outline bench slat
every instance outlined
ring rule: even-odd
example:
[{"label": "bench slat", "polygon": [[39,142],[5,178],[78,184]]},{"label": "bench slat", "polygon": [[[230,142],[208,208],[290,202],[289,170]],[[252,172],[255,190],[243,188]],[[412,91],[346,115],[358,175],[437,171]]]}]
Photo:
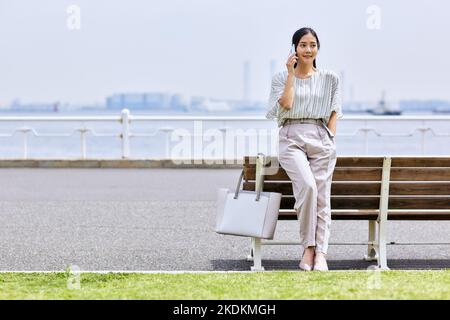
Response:
[{"label": "bench slat", "polygon": [[[380,181],[381,177],[382,169],[380,168],[335,168],[333,175],[333,181]],[[275,181],[291,181],[284,169],[280,168],[276,174],[272,175],[266,175],[264,180]],[[246,181],[255,180],[256,173],[254,168],[244,168],[244,176]]]},{"label": "bench slat", "polygon": [[[331,193],[334,195],[380,195],[381,182],[336,182],[332,184],[332,189]],[[284,195],[293,195],[292,183],[291,181],[281,182],[277,182],[265,181],[263,191],[272,192],[280,192]],[[255,191],[255,182],[244,182],[243,187],[244,191],[245,190]]]},{"label": "bench slat", "polygon": [[[440,210],[450,209],[450,197],[432,197],[428,196],[418,197],[395,196],[389,198],[389,209],[428,209],[433,210],[442,209]],[[341,196],[331,196],[331,205],[332,209],[340,209],[344,210],[353,209],[379,209],[379,197],[363,197]],[[294,209],[295,198],[292,196],[283,196],[281,200],[280,209]]]},{"label": "bench slat", "polygon": [[[391,168],[390,179],[392,181],[450,181],[450,168]],[[335,168],[333,175],[333,181],[380,181],[382,169],[374,168]],[[289,181],[290,179],[283,168],[279,168],[278,172],[273,175],[266,175],[264,180],[279,181]],[[254,168],[244,168],[246,180],[255,180],[256,173]]]},{"label": "bench slat", "polygon": [[[412,156],[396,156],[392,158],[391,167],[446,167],[450,168],[450,157],[445,156],[441,157],[437,156],[422,156],[418,157]],[[337,159],[336,167],[382,167],[383,163],[383,157],[364,156],[360,157],[342,156]],[[255,167],[256,157],[250,157],[246,156],[244,159],[244,166],[249,167]],[[276,157],[266,157],[266,163],[268,164],[275,160],[275,164],[277,159]]]},{"label": "bench slat", "polygon": [[[388,220],[450,220],[450,211],[405,211],[401,212],[397,211],[388,211]],[[378,211],[366,211],[360,211],[356,212],[350,211],[332,211],[332,220],[376,220],[378,216]],[[288,212],[280,212],[278,220],[297,220],[297,216],[296,212],[292,210]]]},{"label": "bench slat", "polygon": [[[378,216],[378,212],[374,211],[361,211],[355,212],[349,211],[351,212],[332,212],[332,220],[376,220]],[[279,212],[278,220],[298,220],[296,212],[293,210],[288,212],[282,211],[284,212]]]},{"label": "bench slat", "polygon": [[416,157],[400,157],[392,157],[391,167],[445,167],[450,168],[450,157],[428,157],[424,156]]},{"label": "bench slat", "polygon": [[[354,157],[348,156],[350,157],[338,157],[336,167],[383,167],[383,157],[376,157],[370,156],[364,157]],[[250,157],[246,156],[244,159],[244,167],[256,167],[256,157]],[[272,163],[277,163],[278,161],[277,157],[265,157],[266,163],[268,165]]]},{"label": "bench slat", "polygon": [[396,196],[389,198],[389,208],[392,209],[450,209],[450,196],[429,197],[423,196],[425,197],[404,197]]},{"label": "bench slat", "polygon": [[391,168],[390,181],[450,181],[450,168]]},{"label": "bench slat", "polygon": [[389,186],[389,191],[390,195],[450,195],[450,182],[391,182]]},{"label": "bench slat", "polygon": [[[392,182],[390,185],[390,195],[450,195],[450,182]],[[381,182],[344,182],[336,181],[332,183],[331,195],[380,195]],[[281,182],[265,181],[263,191],[270,192],[280,192],[284,195],[293,195],[292,185],[292,181]],[[244,182],[243,186],[243,190],[255,191],[255,182]]]},{"label": "bench slat", "polygon": [[[360,209],[358,210],[367,209],[379,209],[379,196],[369,197],[348,197],[336,198],[332,196],[331,199],[331,207],[334,209],[338,209],[349,210],[347,209],[355,210]],[[283,196],[280,205],[280,209],[293,209],[295,204],[295,198],[290,196],[286,197]]]}]

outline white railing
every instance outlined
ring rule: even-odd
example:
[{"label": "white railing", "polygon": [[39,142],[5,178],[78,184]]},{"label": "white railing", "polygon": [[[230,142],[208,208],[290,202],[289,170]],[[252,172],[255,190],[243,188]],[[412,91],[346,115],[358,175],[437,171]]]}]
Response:
[{"label": "white railing", "polygon": [[[233,130],[230,124],[243,121],[254,124],[258,123],[258,126],[273,130],[271,134],[277,131],[276,122],[267,120],[263,115],[259,116],[172,116],[140,115],[131,115],[128,109],[123,109],[120,115],[113,116],[0,116],[0,138],[12,137],[17,133],[21,133],[23,138],[23,148],[22,159],[28,159],[28,138],[30,134],[36,137],[72,137],[76,134],[80,134],[80,141],[81,159],[87,159],[86,145],[87,133],[94,137],[115,137],[121,139],[121,158],[126,159],[130,158],[130,139],[137,137],[154,137],[157,132],[164,132],[166,137],[165,146],[165,157],[169,157],[170,134],[177,130],[177,126],[167,126],[167,122],[192,122],[199,121],[207,123],[215,122],[214,127],[224,134],[229,130]],[[369,132],[378,137],[411,137],[419,132],[421,136],[421,153],[425,154],[427,142],[426,134],[428,133],[436,137],[450,138],[450,117],[446,115],[412,116],[364,116],[346,115],[340,122],[346,126],[340,124],[339,127],[348,127],[346,131],[339,130],[338,138],[346,138],[357,137],[363,133],[365,154],[369,154]],[[42,122],[46,123],[55,122],[61,123],[70,122],[82,122],[79,127],[68,133],[40,133],[33,127],[26,125],[22,125],[9,132],[2,132],[2,123],[17,122],[21,123],[32,122]],[[417,122],[421,124],[408,128],[409,132],[393,133],[382,132],[375,124],[381,121],[390,121],[394,123],[405,122]],[[121,132],[111,133],[101,133],[85,125],[89,122],[121,123]],[[132,123],[145,122],[162,122],[151,133],[137,132],[132,132]],[[445,121],[445,132],[440,132],[435,129],[434,123]],[[352,122],[362,122],[362,125],[352,124]],[[450,147],[450,139],[447,142]]]},{"label": "white railing", "polygon": [[[426,137],[426,133],[429,132],[435,137],[450,137],[450,116],[375,116],[367,117],[355,116],[346,118],[346,121],[364,121],[364,126],[358,128],[351,134],[340,134],[340,136],[345,136],[347,137],[356,136],[358,132],[363,132],[364,138],[365,154],[368,154],[368,149],[369,145],[368,140],[368,133],[372,132],[379,137],[412,137],[417,131],[420,132],[421,138],[421,154],[425,155]],[[411,128],[409,132],[405,133],[397,133],[393,134],[380,132],[375,128],[369,126],[369,122],[386,121],[386,120],[393,121],[399,121],[403,122],[410,121],[420,121],[421,123],[419,127]],[[436,121],[447,121],[447,133],[438,133],[434,127],[427,125],[427,121],[432,123]]]}]

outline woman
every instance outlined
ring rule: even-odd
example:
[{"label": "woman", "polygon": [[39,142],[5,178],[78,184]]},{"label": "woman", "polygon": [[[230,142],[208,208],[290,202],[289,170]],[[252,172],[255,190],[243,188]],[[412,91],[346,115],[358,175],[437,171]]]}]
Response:
[{"label": "woman", "polygon": [[336,161],[335,133],[337,119],[342,118],[340,97],[339,78],[334,72],[316,68],[316,57],[320,48],[320,43],[316,32],[310,28],[301,28],[294,33],[292,43],[295,48],[295,52],[289,56],[286,64],[287,70],[273,76],[268,109],[266,117],[270,119],[277,119],[280,128],[279,135],[279,161],[291,180],[295,199],[295,208],[300,224],[300,238],[303,249],[303,254],[299,265],[300,269],[307,271],[313,270],[328,271],[326,257],[330,232],[331,216],[330,197],[332,176]]}]

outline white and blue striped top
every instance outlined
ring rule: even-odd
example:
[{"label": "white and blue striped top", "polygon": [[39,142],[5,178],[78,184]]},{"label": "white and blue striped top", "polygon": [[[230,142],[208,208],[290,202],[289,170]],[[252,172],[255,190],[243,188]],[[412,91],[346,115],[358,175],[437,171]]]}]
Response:
[{"label": "white and blue striped top", "polygon": [[278,126],[281,127],[285,119],[291,118],[292,119],[304,118],[313,119],[323,119],[327,125],[332,112],[336,111],[338,119],[343,117],[340,89],[340,83],[338,75],[334,72],[329,70],[317,69],[310,78],[302,79],[295,77],[294,83],[295,91],[293,105],[290,111],[281,107],[278,101],[283,93],[288,74],[287,70],[275,74],[272,79],[271,90],[267,108],[266,119],[277,119]]}]

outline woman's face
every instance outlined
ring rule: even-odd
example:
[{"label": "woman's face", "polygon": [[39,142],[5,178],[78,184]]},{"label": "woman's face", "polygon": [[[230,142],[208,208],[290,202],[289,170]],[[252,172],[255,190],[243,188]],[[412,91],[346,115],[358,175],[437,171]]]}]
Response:
[{"label": "woman's face", "polygon": [[299,59],[298,62],[301,64],[312,64],[317,55],[318,51],[316,38],[310,33],[308,33],[301,38],[297,47],[296,52]]}]

